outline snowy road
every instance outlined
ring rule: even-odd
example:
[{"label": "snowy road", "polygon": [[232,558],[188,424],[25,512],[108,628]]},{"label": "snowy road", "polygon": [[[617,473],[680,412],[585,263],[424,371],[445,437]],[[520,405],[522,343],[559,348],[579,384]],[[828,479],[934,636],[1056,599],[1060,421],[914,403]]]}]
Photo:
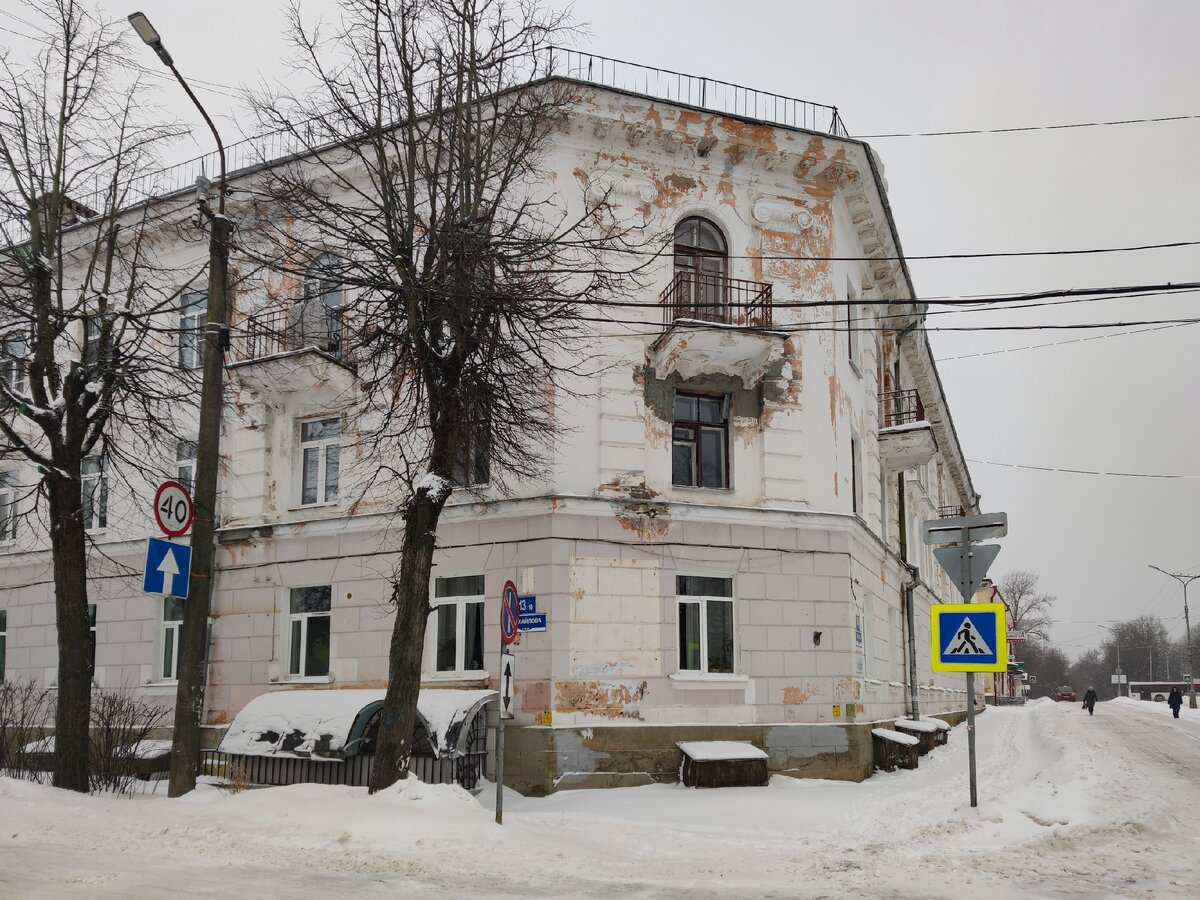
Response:
[{"label": "snowy road", "polygon": [[636,897],[1200,897],[1200,846],[1189,818],[1200,805],[1200,713],[1173,720],[1161,704],[1100,703],[1093,718],[1073,704],[1036,703],[1022,710],[992,709],[979,718],[980,808],[972,811],[966,801],[966,731],[955,728],[950,746],[924,758],[918,772],[875,777],[862,785],[776,779],[770,788],[696,791],[669,786],[559,794],[542,800],[506,797],[506,826],[495,827],[490,810],[457,789],[414,784],[386,795],[367,797],[360,790],[310,786],[247,792],[233,797],[210,789],[183,800],[86,798],[0,779],[0,897],[274,897],[301,893],[407,896]]}]

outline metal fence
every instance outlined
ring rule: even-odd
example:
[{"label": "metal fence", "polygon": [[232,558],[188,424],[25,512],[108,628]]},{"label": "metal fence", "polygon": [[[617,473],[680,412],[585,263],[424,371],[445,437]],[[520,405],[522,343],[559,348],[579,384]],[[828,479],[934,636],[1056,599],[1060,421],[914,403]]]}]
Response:
[{"label": "metal fence", "polygon": [[[200,757],[198,774],[233,781],[237,768],[241,769],[247,782],[252,785],[273,786],[305,783],[310,784],[365,786],[369,783],[374,759],[374,753],[362,753],[339,759],[326,759],[228,754],[215,750],[203,750]],[[445,784],[456,783],[467,790],[476,791],[485,776],[487,755],[486,748],[480,747],[460,756],[414,755],[410,760],[410,772],[423,782]]]},{"label": "metal fence", "polygon": [[660,302],[663,306],[665,321],[668,325],[677,319],[684,318],[726,324],[768,328],[772,326],[772,285],[694,271],[679,271],[660,295]]},{"label": "metal fence", "polygon": [[328,308],[318,301],[298,301],[282,309],[268,310],[248,316],[237,329],[232,342],[235,358],[239,361],[249,361],[309,347],[321,350],[336,359],[349,361],[349,330],[344,307]]},{"label": "metal fence", "polygon": [[924,411],[918,392],[914,390],[901,390],[881,393],[879,397],[881,427],[886,428],[915,423],[924,419]]}]

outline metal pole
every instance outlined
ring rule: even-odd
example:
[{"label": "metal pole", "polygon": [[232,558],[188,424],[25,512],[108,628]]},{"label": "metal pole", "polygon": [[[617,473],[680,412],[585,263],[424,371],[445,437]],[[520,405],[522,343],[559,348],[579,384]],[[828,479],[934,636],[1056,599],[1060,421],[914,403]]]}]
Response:
[{"label": "metal pole", "polygon": [[920,719],[916,664],[915,633],[915,616],[913,606],[914,590],[918,582],[918,568],[906,563],[911,579],[905,587],[906,615],[908,634],[908,648],[910,709],[912,721],[916,721]]},{"label": "metal pole", "polygon": [[1191,680],[1189,684],[1189,707],[1197,710],[1197,700],[1195,688],[1195,668],[1190,630],[1190,621],[1187,597],[1187,589],[1190,582],[1200,577],[1200,575],[1192,575],[1188,576],[1168,572],[1150,563],[1149,567],[1178,581],[1183,585],[1183,591],[1184,611],[1188,666]]},{"label": "metal pole", "polygon": [[169,792],[174,798],[195,789],[207,672],[208,629],[215,562],[215,535],[223,382],[224,352],[227,336],[229,239],[233,228],[224,213],[227,181],[225,148],[215,124],[177,69],[160,43],[152,44],[202,116],[217,142],[220,166],[218,212],[214,215],[202,198],[201,209],[210,219],[208,290],[194,490],[195,515],[191,538],[192,558],[189,591],[180,632],[178,673]]},{"label": "metal pole", "polygon": [[[973,809],[978,806],[977,795],[976,751],[975,728],[975,707],[974,672],[966,672],[968,710],[967,715],[970,805]],[[971,558],[968,528],[962,528],[961,540],[964,556],[965,579],[968,586],[972,584]],[[973,602],[973,597],[967,599],[968,603]]]},{"label": "metal pole", "polygon": [[1190,673],[1189,692],[1189,707],[1197,710],[1197,700],[1195,686],[1195,668],[1193,658],[1193,651],[1190,630],[1190,622],[1187,599],[1187,586],[1196,575],[1183,581],[1185,630],[1188,650],[1188,661]]},{"label": "metal pole", "polygon": [[[503,689],[504,666],[503,657],[505,652],[504,633],[502,620],[500,631],[499,683],[501,694],[497,705],[498,713],[498,721],[496,751],[496,775],[495,820],[497,824],[503,824],[503,782],[504,764],[505,722],[503,706]],[[502,595],[501,619],[504,617],[503,605],[504,601]]]}]

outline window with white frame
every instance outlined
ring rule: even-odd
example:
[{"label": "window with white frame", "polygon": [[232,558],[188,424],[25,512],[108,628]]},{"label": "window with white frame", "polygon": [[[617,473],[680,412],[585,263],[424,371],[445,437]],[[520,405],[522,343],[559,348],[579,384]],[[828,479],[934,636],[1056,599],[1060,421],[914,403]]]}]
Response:
[{"label": "window with white frame", "polygon": [[300,496],[301,505],[313,505],[332,502],[338,500],[339,486],[340,422],[336,418],[300,422],[301,477]]},{"label": "window with white frame", "polygon": [[7,610],[0,610],[0,685],[5,681],[6,655],[7,615]]},{"label": "window with white frame", "polygon": [[0,472],[0,544],[14,541],[16,532],[16,508],[18,492],[18,485],[16,472]]},{"label": "window with white frame", "polygon": [[332,590],[330,586],[291,588],[289,599],[289,675],[296,677],[320,677],[328,675],[330,662],[330,617]]},{"label": "window with white frame", "polygon": [[100,361],[99,347],[102,336],[103,323],[99,314],[86,316],[84,330],[84,345],[82,359],[85,366],[90,369],[96,367]]},{"label": "window with white frame", "polygon": [[484,624],[484,575],[435,577],[426,652],[427,664],[431,659],[433,672],[438,675],[471,675],[484,672],[483,642]]},{"label": "window with white frame", "polygon": [[846,310],[847,346],[848,360],[857,371],[861,365],[861,329],[865,327],[862,317],[861,306],[857,303],[858,297],[851,278],[847,278],[846,290],[847,294]]},{"label": "window with white frame", "polygon": [[104,529],[107,524],[107,507],[108,491],[106,465],[103,457],[89,456],[82,461],[82,508],[84,530],[95,530]]},{"label": "window with white frame", "polygon": [[0,378],[14,393],[23,394],[27,388],[27,369],[30,344],[27,332],[15,327],[0,338]]},{"label": "window with white frame", "polygon": [[178,663],[180,634],[183,618],[183,599],[167,595],[163,600],[162,661],[162,666],[159,674],[162,681],[176,681]]},{"label": "window with white frame", "polygon": [[88,604],[88,610],[90,645],[90,655],[89,670],[90,676],[94,678],[96,653],[97,619],[97,604]]},{"label": "window with white frame", "polygon": [[850,440],[851,450],[851,475],[852,511],[860,515],[863,511],[862,488],[862,474],[863,462],[861,454],[861,443],[857,437],[852,435]]},{"label": "window with white frame", "polygon": [[712,576],[681,576],[676,577],[678,606],[679,670],[685,672],[733,674],[735,670],[735,641],[732,579]]},{"label": "window with white frame", "polygon": [[195,369],[201,367],[203,363],[207,317],[207,297],[205,293],[197,292],[189,292],[181,296],[179,335],[179,368],[184,369]]},{"label": "window with white frame", "polygon": [[177,481],[181,484],[191,493],[193,489],[195,473],[195,463],[197,455],[197,442],[189,440],[178,440],[176,444],[176,469]]}]

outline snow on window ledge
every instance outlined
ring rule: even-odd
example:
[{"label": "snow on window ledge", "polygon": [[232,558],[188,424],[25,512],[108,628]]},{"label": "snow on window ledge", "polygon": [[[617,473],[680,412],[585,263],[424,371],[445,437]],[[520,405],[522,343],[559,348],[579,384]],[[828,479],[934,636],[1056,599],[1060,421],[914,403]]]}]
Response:
[{"label": "snow on window ledge", "polygon": [[269,686],[273,688],[285,688],[290,685],[299,684],[331,684],[334,680],[331,675],[319,676],[305,676],[289,675],[284,677]]}]

